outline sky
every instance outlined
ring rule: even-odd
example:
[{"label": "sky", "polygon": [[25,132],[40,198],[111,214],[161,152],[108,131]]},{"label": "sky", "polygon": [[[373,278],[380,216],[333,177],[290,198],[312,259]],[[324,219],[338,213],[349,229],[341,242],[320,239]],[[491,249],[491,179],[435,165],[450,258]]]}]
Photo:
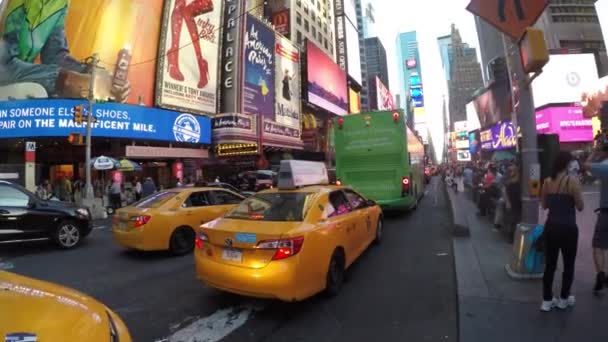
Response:
[{"label": "sky", "polygon": [[452,22],[459,29],[464,42],[475,48],[479,46],[473,16],[465,8],[471,0],[363,0],[363,3],[371,2],[375,9],[376,22],[374,30],[386,49],[389,69],[389,80],[391,92],[395,94],[399,94],[399,79],[396,38],[398,33],[415,30],[418,37],[422,70],[422,79],[425,96],[425,102],[427,118],[438,157],[441,156],[443,145],[442,96],[447,93],[447,85],[443,71],[437,43],[437,37],[449,35]]}]

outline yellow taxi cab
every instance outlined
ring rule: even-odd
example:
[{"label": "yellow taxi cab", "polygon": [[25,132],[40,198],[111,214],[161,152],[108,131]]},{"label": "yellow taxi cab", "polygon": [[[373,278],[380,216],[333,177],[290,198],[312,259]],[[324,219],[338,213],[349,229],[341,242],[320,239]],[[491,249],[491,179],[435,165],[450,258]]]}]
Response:
[{"label": "yellow taxi cab", "polygon": [[251,297],[270,298],[286,301],[300,301],[324,290],[331,295],[337,294],[343,284],[345,271],[373,242],[382,240],[383,216],[379,206],[350,188],[328,184],[327,172],[323,163],[290,160],[282,161],[277,188],[260,192],[248,198],[225,215],[198,228],[196,237],[195,264],[198,278],[210,286],[221,290]]},{"label": "yellow taxi cab", "polygon": [[126,248],[144,251],[169,250],[173,255],[183,255],[191,252],[194,247],[195,235],[195,228],[222,215],[242,201],[244,197],[228,190],[219,188],[203,187],[189,187],[164,190],[147,197],[132,205],[118,210],[113,218],[112,230],[115,241]]},{"label": "yellow taxi cab", "polygon": [[106,306],[92,298],[77,291],[54,284],[18,275],[10,272],[0,271],[0,340],[10,342],[26,341],[31,342],[55,341],[130,342],[131,338],[126,326],[120,318]]}]

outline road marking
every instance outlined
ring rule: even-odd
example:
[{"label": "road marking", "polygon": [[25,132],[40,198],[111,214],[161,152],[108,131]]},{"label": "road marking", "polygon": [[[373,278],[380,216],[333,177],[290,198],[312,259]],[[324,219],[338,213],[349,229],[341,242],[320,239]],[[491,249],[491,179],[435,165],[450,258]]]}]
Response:
[{"label": "road marking", "polygon": [[243,325],[254,313],[263,309],[263,306],[254,304],[247,304],[241,306],[222,309],[207,317],[196,320],[189,325],[175,332],[167,338],[158,340],[155,342],[214,342],[219,341],[226,336]]},{"label": "road marking", "polygon": [[446,256],[449,254],[447,253],[437,253],[436,256]]},{"label": "road marking", "polygon": [[95,226],[94,225],[93,230],[97,230],[109,228],[105,226]]}]

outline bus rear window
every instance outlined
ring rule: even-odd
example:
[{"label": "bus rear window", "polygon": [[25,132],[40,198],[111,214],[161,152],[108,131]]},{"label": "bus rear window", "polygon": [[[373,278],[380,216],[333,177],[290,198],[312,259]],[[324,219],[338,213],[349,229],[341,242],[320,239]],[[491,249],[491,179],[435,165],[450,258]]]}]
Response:
[{"label": "bus rear window", "polygon": [[156,193],[145,198],[133,205],[137,208],[155,208],[159,207],[177,195],[179,193],[172,191],[163,191]]}]

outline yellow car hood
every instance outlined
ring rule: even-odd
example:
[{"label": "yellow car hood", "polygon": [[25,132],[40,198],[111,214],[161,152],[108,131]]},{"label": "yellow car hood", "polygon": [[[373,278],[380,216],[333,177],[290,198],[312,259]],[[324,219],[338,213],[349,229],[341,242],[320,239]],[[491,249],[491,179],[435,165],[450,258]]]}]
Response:
[{"label": "yellow car hood", "polygon": [[21,276],[0,270],[0,340],[4,341],[7,336],[18,333],[25,333],[35,335],[37,341],[110,341],[110,326],[107,308],[102,304],[90,297],[73,290],[57,285]]}]

